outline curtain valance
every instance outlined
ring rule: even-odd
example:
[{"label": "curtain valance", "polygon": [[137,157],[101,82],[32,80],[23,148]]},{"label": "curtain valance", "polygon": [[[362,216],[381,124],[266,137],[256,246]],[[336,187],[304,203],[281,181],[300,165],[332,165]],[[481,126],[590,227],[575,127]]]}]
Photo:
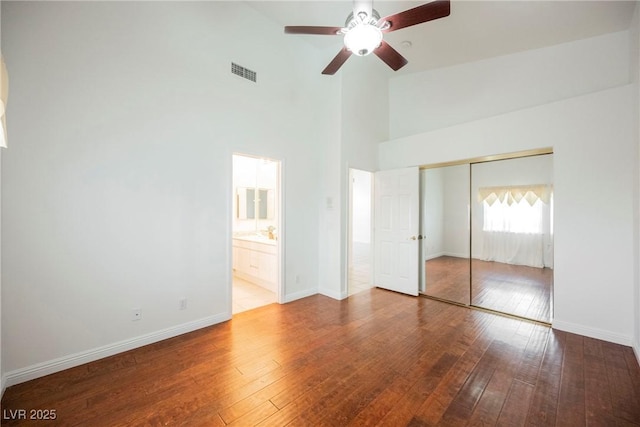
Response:
[{"label": "curtain valance", "polygon": [[504,203],[505,201],[509,206],[515,203],[519,203],[523,198],[532,206],[539,200],[546,204],[549,204],[553,186],[545,184],[538,185],[500,187],[484,187],[479,189],[478,197],[480,202],[486,201],[490,206],[499,200]]}]

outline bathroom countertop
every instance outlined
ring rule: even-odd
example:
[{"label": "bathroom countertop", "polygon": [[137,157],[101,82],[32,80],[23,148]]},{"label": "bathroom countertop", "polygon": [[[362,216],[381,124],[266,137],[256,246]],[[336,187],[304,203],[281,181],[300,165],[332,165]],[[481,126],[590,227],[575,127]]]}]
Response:
[{"label": "bathroom countertop", "polygon": [[255,235],[240,235],[236,236],[233,236],[233,239],[249,241],[259,243],[270,245],[276,245],[276,240],[270,239],[267,238],[267,237]]}]

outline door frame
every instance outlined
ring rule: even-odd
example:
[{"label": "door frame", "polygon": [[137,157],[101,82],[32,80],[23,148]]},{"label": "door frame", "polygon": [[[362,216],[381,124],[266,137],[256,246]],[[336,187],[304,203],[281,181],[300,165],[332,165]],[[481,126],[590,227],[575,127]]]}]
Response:
[{"label": "door frame", "polygon": [[259,159],[266,159],[277,163],[276,174],[276,182],[275,189],[276,193],[277,225],[276,264],[276,302],[282,305],[285,301],[285,293],[283,279],[284,277],[285,239],[285,192],[284,179],[285,159],[247,152],[234,151],[229,155],[230,167],[230,194],[228,198],[228,204],[227,211],[230,215],[228,220],[229,228],[228,252],[229,256],[227,265],[228,277],[228,286],[227,284],[229,317],[231,318],[233,314],[233,218],[234,214],[233,209],[233,199],[235,196],[233,185],[234,174],[233,161],[233,156],[240,156]]},{"label": "door frame", "polygon": [[348,184],[347,224],[346,238],[347,242],[346,249],[346,276],[345,280],[346,286],[346,296],[350,296],[350,287],[349,272],[352,264],[353,248],[353,215],[354,211],[353,196],[353,171],[360,171],[370,174],[370,204],[369,208],[370,248],[370,265],[368,283],[370,287],[374,287],[374,265],[373,261],[374,245],[374,220],[375,172],[363,169],[348,166],[347,170]]}]

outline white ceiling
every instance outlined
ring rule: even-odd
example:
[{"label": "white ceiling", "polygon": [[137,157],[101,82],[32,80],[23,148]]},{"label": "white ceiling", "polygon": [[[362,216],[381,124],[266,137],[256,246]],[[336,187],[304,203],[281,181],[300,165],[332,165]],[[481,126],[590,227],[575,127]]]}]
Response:
[{"label": "white ceiling", "polygon": [[[508,1],[452,0],[450,16],[386,34],[384,39],[408,59],[409,64],[397,73],[408,73],[458,64],[562,43],[628,29],[637,1],[534,1],[516,0]],[[352,7],[352,1],[330,1],[251,1],[247,4],[281,25],[305,25],[342,26]],[[342,46],[342,38],[336,36],[291,35],[289,37],[301,37],[320,50],[319,54],[327,56],[327,64],[333,57],[331,48],[335,47],[336,55]],[[374,8],[384,17],[420,5],[428,1],[374,1]],[[411,41],[412,47],[405,47],[402,41]]]}]

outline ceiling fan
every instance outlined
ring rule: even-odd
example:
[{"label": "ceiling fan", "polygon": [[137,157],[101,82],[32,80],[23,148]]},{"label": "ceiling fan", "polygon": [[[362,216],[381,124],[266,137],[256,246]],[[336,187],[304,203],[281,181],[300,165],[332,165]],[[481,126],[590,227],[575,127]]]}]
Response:
[{"label": "ceiling fan", "polygon": [[338,35],[344,35],[344,46],[338,54],[321,73],[333,76],[351,55],[365,56],[373,52],[392,69],[396,71],[408,63],[403,56],[383,40],[383,33],[387,33],[418,24],[448,16],[450,12],[450,0],[438,0],[398,13],[382,18],[372,6],[372,0],[354,0],[353,12],[349,14],[344,27],[308,26],[285,26],[285,34]]}]

